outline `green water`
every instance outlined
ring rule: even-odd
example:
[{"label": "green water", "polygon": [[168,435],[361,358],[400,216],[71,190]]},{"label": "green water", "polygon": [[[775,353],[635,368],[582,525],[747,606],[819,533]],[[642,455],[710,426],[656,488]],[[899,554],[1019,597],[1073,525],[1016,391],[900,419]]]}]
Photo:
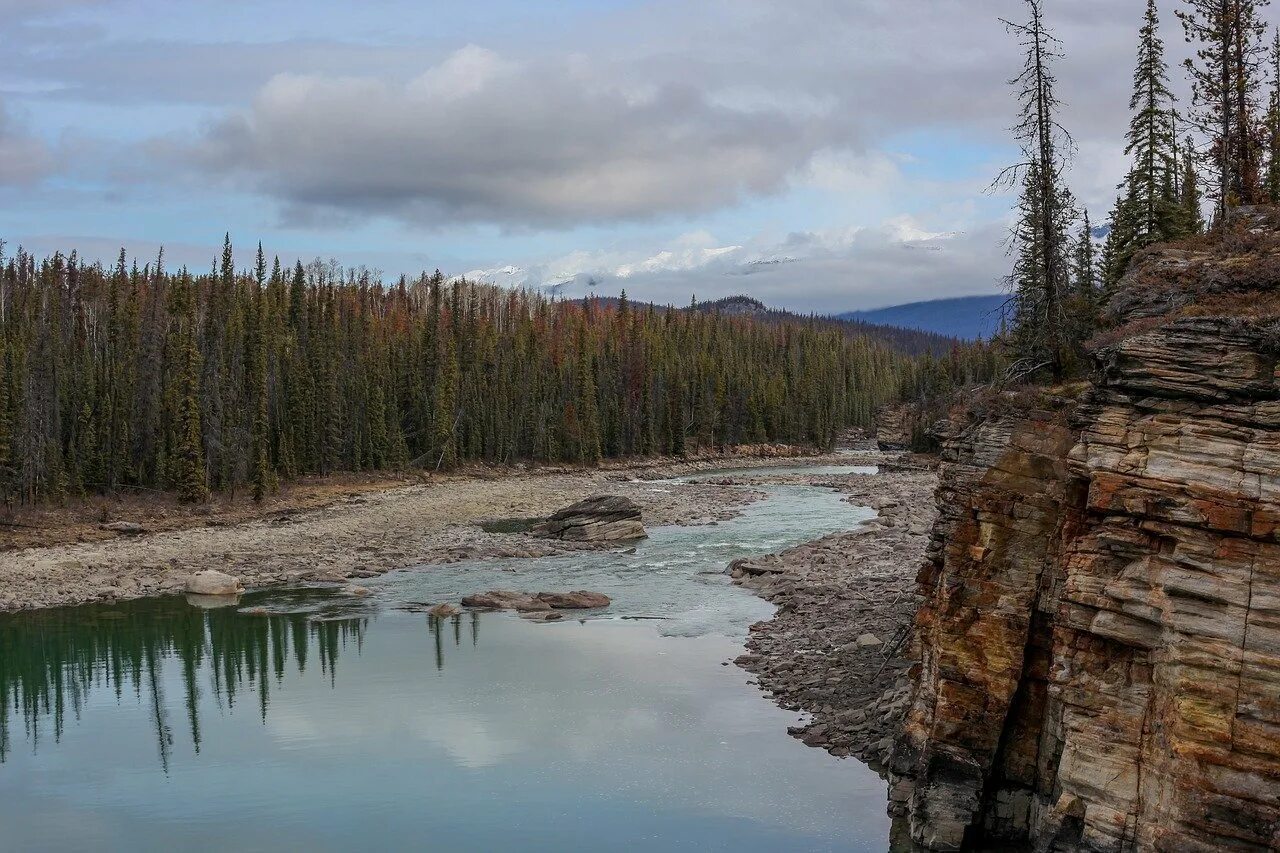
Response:
[{"label": "green water", "polygon": [[[252,594],[237,608],[202,610],[178,598],[0,616],[0,850],[884,850],[889,832],[883,783],[862,765],[804,747],[784,733],[799,717],[774,707],[736,667],[720,665],[740,653],[745,626],[769,607],[711,571],[736,555],[759,553],[849,526],[865,515],[826,490],[781,485],[737,520],[713,527],[659,529],[635,551],[430,568],[387,575],[368,599],[350,600],[324,589]],[[441,621],[404,609],[410,603],[483,588],[496,576],[508,587],[558,589],[571,577],[615,596],[615,607],[580,620],[538,625],[503,613],[469,614]]]}]

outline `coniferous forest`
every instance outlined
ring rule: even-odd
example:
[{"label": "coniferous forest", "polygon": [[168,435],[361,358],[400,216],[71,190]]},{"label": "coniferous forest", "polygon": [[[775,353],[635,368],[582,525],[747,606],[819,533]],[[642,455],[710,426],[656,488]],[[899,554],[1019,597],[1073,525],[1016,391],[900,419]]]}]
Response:
[{"label": "coniferous forest", "polygon": [[[1019,189],[1019,203],[1009,245],[1015,261],[1010,276],[1009,327],[1001,338],[1010,364],[1007,379],[1063,381],[1086,371],[1085,342],[1102,327],[1102,308],[1136,256],[1153,244],[1192,238],[1224,225],[1231,210],[1240,205],[1280,204],[1280,32],[1269,38],[1263,11],[1270,0],[1185,0],[1175,12],[1191,54],[1182,64],[1190,87],[1190,104],[1182,105],[1174,92],[1156,0],[1147,0],[1139,18],[1125,150],[1130,166],[1120,183],[1101,252],[1094,251],[1093,221],[1068,187],[1067,176],[1075,150],[1074,140],[1063,124],[1055,67],[1063,58],[1063,46],[1047,22],[1045,0],[1025,0],[1027,18],[1003,23],[1025,52],[1025,62],[1012,82],[1020,111],[1012,130],[1022,158],[1002,172],[995,185]],[[1213,212],[1206,223],[1203,206],[1207,200]]]},{"label": "coniferous forest", "polygon": [[39,260],[19,250],[0,269],[0,497],[10,506],[94,493],[165,489],[196,502],[217,491],[265,496],[282,480],[299,475],[409,467],[434,470],[465,462],[561,461],[588,464],[612,457],[684,453],[695,448],[773,441],[828,447],[850,425],[869,425],[876,407],[904,393],[992,370],[988,350],[917,362],[878,342],[815,322],[766,324],[719,314],[594,301],[570,302],[432,275],[385,285],[371,274],[319,263],[283,267],[258,253],[250,269],[238,269],[229,237],[221,258],[207,274],[165,270],[162,256],[139,268],[122,254],[114,269],[80,262],[74,253]]}]

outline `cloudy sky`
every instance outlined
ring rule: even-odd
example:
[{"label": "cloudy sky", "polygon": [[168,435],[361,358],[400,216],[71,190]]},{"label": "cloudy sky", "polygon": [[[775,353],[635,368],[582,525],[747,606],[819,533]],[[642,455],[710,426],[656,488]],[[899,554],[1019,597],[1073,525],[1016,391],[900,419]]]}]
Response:
[{"label": "cloudy sky", "polygon": [[[546,284],[573,279],[566,292],[578,296],[586,287],[667,303],[746,292],[776,306],[825,312],[996,291],[1007,263],[1002,244],[1012,199],[985,189],[1012,154],[1007,132],[1014,108],[1006,82],[1020,63],[1017,48],[997,18],[1023,16],[1021,0],[475,0],[469,3],[389,0],[0,0],[0,238],[39,253],[76,248],[85,256],[112,258],[121,246],[145,259],[163,243],[170,262],[206,267],[228,229],[247,262],[257,240],[284,260],[333,257],[393,274],[438,268],[450,274],[479,270],[511,283]],[[1141,0],[1045,0],[1067,54],[1058,69],[1067,122],[1079,145],[1071,184],[1099,220],[1104,218],[1123,168],[1122,140]],[[1168,0],[1164,32],[1175,60],[1186,50]]]}]

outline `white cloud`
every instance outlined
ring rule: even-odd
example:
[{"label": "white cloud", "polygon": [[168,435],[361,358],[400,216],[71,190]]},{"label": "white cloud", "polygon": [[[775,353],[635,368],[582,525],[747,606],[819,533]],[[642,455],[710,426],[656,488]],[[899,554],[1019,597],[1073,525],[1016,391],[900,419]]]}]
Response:
[{"label": "white cloud", "polygon": [[685,304],[694,293],[702,300],[748,292],[773,307],[832,313],[931,298],[996,292],[1006,263],[999,244],[1005,227],[997,222],[965,231],[939,231],[909,216],[898,216],[871,227],[854,226],[793,233],[779,241],[760,236],[742,245],[725,245],[708,232],[691,232],[658,251],[577,251],[541,264],[471,272],[468,276],[510,286],[555,287],[563,296],[617,295],[624,287],[632,298],[662,304]]}]

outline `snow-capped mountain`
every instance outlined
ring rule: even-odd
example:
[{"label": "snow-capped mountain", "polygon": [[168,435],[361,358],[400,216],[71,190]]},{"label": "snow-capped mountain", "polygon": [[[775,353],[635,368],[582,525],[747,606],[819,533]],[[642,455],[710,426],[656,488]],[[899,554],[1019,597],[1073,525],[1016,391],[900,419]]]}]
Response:
[{"label": "snow-capped mountain", "polygon": [[451,277],[450,281],[465,279],[469,281],[495,285],[508,288],[538,290],[545,292],[550,295],[557,295],[569,285],[574,284],[576,275],[546,277],[540,272],[515,265],[507,265],[502,267],[490,269],[475,269],[458,276]]}]

